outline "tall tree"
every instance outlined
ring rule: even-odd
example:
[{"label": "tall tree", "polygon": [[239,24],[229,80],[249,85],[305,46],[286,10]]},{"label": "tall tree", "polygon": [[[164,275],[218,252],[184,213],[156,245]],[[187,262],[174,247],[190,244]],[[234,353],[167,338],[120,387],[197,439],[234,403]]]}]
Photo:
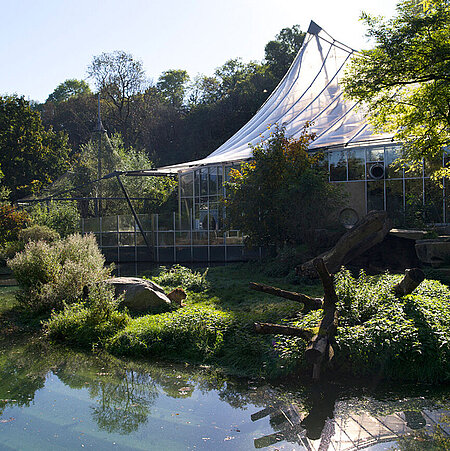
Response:
[{"label": "tall tree", "polygon": [[27,101],[23,97],[11,96],[0,97],[0,164],[5,177],[2,182],[11,192],[11,196],[14,200],[37,191],[54,180],[67,169],[69,162],[69,148],[66,135],[62,133],[55,133],[51,128],[46,130],[42,124],[40,114],[32,109]]},{"label": "tall tree", "polygon": [[325,175],[316,164],[318,156],[308,155],[308,146],[315,137],[306,128],[299,139],[290,139],[286,137],[283,128],[275,128],[267,141],[253,148],[253,160],[249,163],[243,163],[240,169],[231,170],[231,179],[228,184],[229,195],[226,200],[227,212],[231,225],[239,228],[247,236],[250,243],[254,245],[276,245],[280,247],[286,244],[311,244],[315,228],[323,228],[326,223],[332,221],[333,213],[342,202],[342,195],[338,186],[330,183]]},{"label": "tall tree", "polygon": [[450,2],[441,0],[401,0],[397,6],[397,15],[389,20],[372,17],[366,14],[362,16],[368,28],[367,35],[375,40],[374,49],[363,51],[354,58],[343,82],[346,93],[351,98],[362,101],[368,106],[371,120],[378,130],[395,132],[397,139],[403,143],[406,158],[411,162],[418,162],[424,157],[431,159],[442,155],[443,147],[450,142]]},{"label": "tall tree", "polygon": [[71,79],[67,79],[62,83],[57,86],[47,99],[47,102],[52,102],[59,103],[67,100],[73,97],[84,94],[90,94],[91,92],[88,84],[83,80]]},{"label": "tall tree", "polygon": [[284,76],[301,47],[305,37],[305,33],[302,32],[299,25],[294,25],[289,28],[284,28],[276,35],[276,39],[268,42],[265,47],[265,59],[273,74],[280,79]]},{"label": "tall tree", "polygon": [[165,71],[161,74],[159,78],[156,86],[171,105],[179,109],[183,104],[186,90],[186,85],[189,80],[189,74],[184,70],[177,69],[179,70],[169,70]]},{"label": "tall tree", "polygon": [[135,96],[142,92],[145,84],[145,74],[142,63],[131,55],[123,51],[116,51],[109,53],[104,53],[94,57],[88,69],[88,74],[94,81],[96,87],[102,94],[108,106],[112,107],[113,113],[114,128],[122,133],[126,142],[129,133],[128,126],[129,120],[132,113],[132,107]]}]

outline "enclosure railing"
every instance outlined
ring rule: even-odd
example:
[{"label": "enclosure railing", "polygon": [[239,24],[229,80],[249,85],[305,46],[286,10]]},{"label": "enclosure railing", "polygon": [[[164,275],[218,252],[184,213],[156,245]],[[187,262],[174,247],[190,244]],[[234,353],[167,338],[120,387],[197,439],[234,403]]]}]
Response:
[{"label": "enclosure railing", "polygon": [[120,215],[103,217],[85,218],[81,220],[81,229],[83,234],[91,233],[95,235],[98,243],[108,261],[122,262],[129,261],[152,261],[157,263],[196,262],[228,262],[260,257],[262,251],[258,249],[250,250],[244,248],[244,238],[241,231],[235,230],[221,230],[217,228],[217,224],[200,223],[192,220],[192,216],[184,216],[175,213],[169,214],[141,214],[137,215],[149,244],[148,248],[136,222],[132,215]]}]

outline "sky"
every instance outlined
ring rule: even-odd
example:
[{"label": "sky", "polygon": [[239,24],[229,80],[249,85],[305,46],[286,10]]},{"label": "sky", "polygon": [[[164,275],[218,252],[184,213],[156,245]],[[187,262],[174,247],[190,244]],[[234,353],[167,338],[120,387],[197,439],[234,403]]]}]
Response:
[{"label": "sky", "polygon": [[361,11],[391,17],[395,14],[395,0],[148,0],[0,0],[0,60],[2,64],[0,72],[0,95],[15,93],[28,99],[43,102],[57,85],[70,78],[86,79],[88,66],[95,55],[121,49],[142,61],[149,81],[155,83],[162,72],[171,69],[185,69],[192,78],[199,74],[212,75],[215,69],[231,58],[241,57],[244,62],[263,59],[265,45],[283,28],[299,24],[303,32],[307,30],[310,20],[314,21],[336,39],[355,49],[371,48],[365,36],[365,26],[359,19]]}]

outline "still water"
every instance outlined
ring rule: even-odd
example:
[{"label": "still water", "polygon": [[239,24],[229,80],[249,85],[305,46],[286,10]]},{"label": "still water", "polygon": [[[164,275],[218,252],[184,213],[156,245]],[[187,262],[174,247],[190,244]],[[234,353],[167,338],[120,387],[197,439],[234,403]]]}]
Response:
[{"label": "still water", "polygon": [[428,449],[450,449],[450,388],[403,387],[403,392],[377,388],[359,389],[327,384],[319,388],[303,387],[297,383],[272,385],[263,381],[229,378],[210,368],[162,364],[117,359],[108,355],[83,353],[50,344],[37,338],[23,338],[15,341],[0,339],[0,450],[118,449],[123,450],[247,450],[258,449],[279,450]]}]

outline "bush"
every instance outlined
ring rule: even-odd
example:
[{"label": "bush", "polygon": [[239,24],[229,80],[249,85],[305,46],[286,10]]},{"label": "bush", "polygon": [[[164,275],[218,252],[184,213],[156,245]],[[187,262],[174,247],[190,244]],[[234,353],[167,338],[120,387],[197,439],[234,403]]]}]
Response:
[{"label": "bush", "polygon": [[98,247],[93,235],[81,237],[80,235],[72,235],[64,239],[51,243],[40,241],[27,243],[24,250],[8,262],[21,289],[17,296],[20,303],[34,311],[47,311],[53,308],[62,308],[64,302],[69,304],[78,301],[85,285],[97,283],[109,277],[112,269],[104,266],[105,260]]},{"label": "bush", "polygon": [[9,205],[0,205],[0,243],[4,244],[4,243],[18,240],[18,235],[21,230],[26,227],[31,223],[31,219],[25,211],[19,211],[14,207]]},{"label": "bush", "polygon": [[6,242],[0,249],[0,259],[1,265],[6,266],[6,264],[7,260],[11,259],[19,252],[23,251],[24,249],[24,243],[21,241],[14,241],[10,242]]},{"label": "bush", "polygon": [[60,236],[65,237],[80,231],[80,215],[76,203],[67,201],[57,203],[52,201],[46,206],[39,204],[33,207],[30,214],[34,223],[38,225],[45,226],[58,232]]},{"label": "bush", "polygon": [[153,279],[159,284],[165,286],[178,287],[182,287],[187,290],[198,292],[204,291],[209,288],[209,284],[206,279],[208,268],[202,275],[200,272],[196,272],[186,267],[177,264],[169,268],[163,267],[165,266],[160,267],[160,273]]},{"label": "bush", "polygon": [[32,226],[21,230],[18,235],[19,241],[22,241],[23,243],[27,243],[31,241],[35,242],[40,241],[44,241],[49,243],[60,239],[59,233],[53,230],[46,226],[36,225]]},{"label": "bush", "polygon": [[129,316],[124,312],[119,312],[117,308],[121,300],[114,297],[114,287],[101,283],[91,287],[88,300],[85,302],[81,302],[69,305],[65,303],[63,311],[57,312],[53,312],[49,320],[44,323],[44,328],[51,339],[62,340],[84,347],[89,347],[100,344],[107,338],[112,336],[125,327],[129,320]]},{"label": "bush", "polygon": [[114,352],[138,355],[148,355],[166,357],[178,357],[182,354],[183,358],[188,357],[199,359],[214,356],[223,348],[224,335],[232,323],[232,314],[217,310],[212,307],[202,306],[190,306],[176,311],[157,315],[149,315],[133,320],[123,331],[116,335],[110,344],[109,349]]}]

